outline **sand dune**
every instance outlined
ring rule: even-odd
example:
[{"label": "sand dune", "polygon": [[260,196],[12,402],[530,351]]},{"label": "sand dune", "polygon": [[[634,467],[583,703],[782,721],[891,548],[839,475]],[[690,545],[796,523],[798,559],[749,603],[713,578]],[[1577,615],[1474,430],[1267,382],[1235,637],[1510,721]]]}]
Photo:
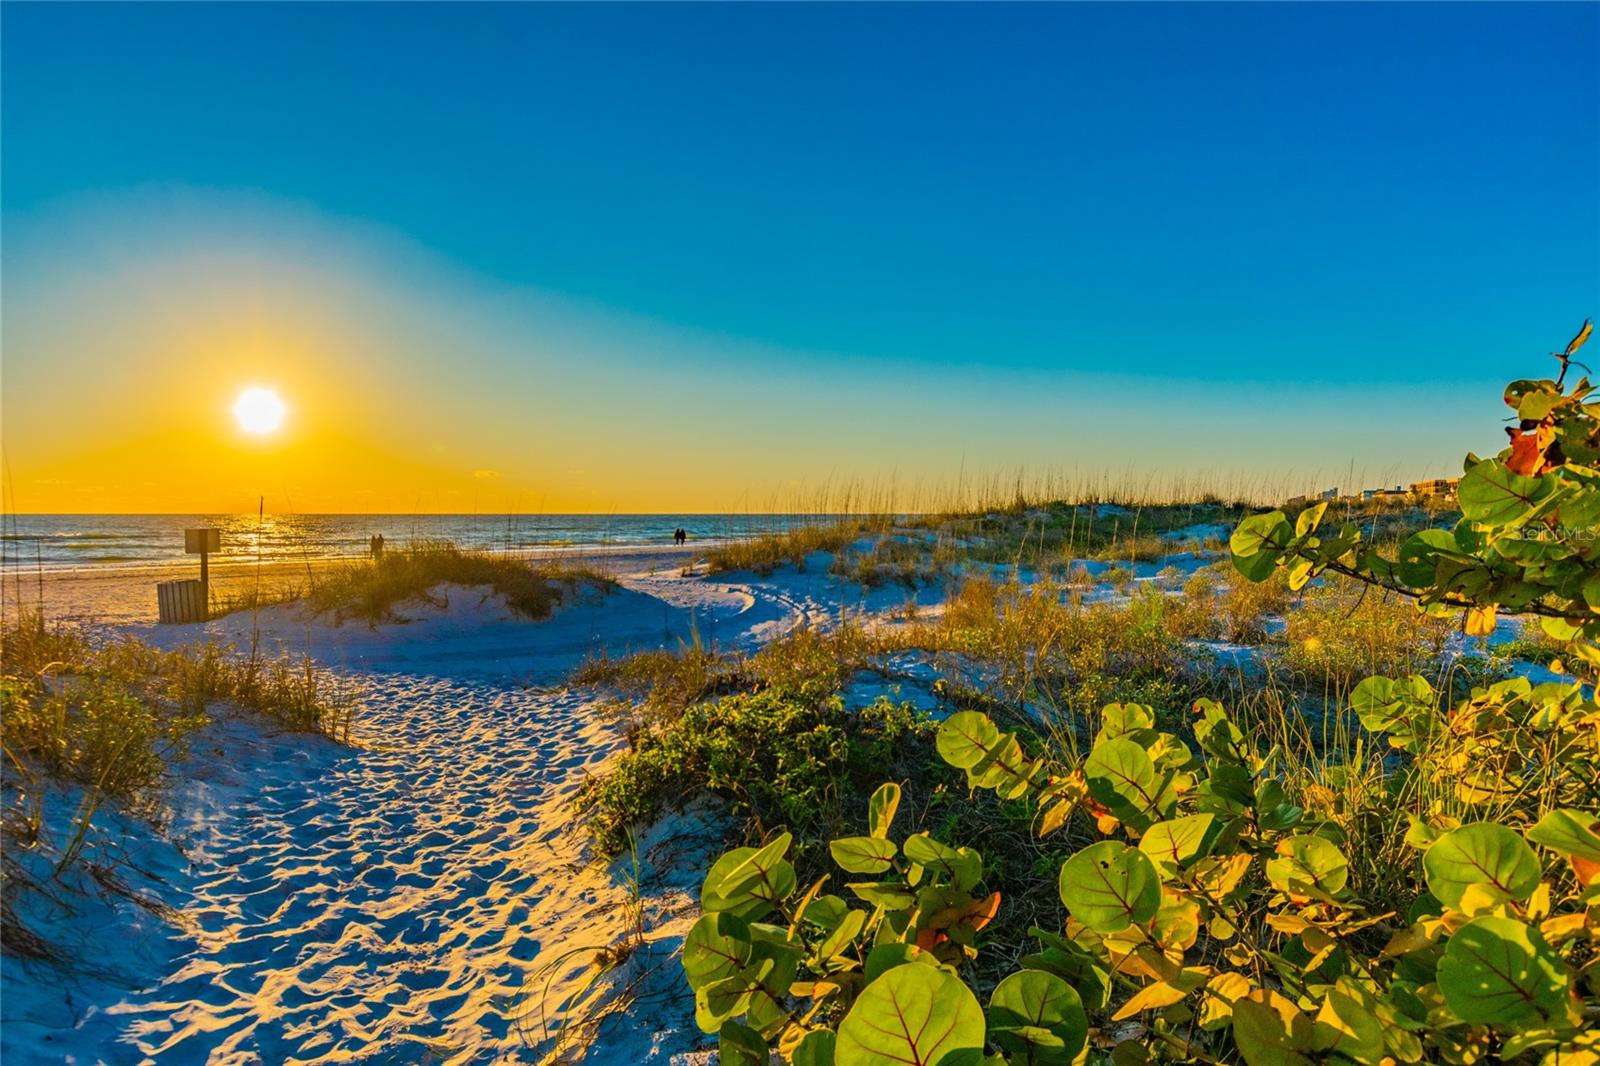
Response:
[{"label": "sand dune", "polygon": [[[8,1060],[137,1062],[536,1061],[565,1038],[585,1040],[589,1061],[637,1062],[673,1056],[699,1046],[692,1005],[675,971],[675,950],[693,915],[700,872],[721,836],[705,811],[663,820],[639,844],[646,941],[595,995],[586,995],[596,951],[625,939],[633,919],[625,863],[597,864],[571,804],[584,779],[616,750],[620,734],[589,692],[546,688],[595,650],[617,653],[699,638],[746,646],[837,614],[841,585],[823,571],[765,582],[687,577],[652,554],[616,560],[621,590],[568,603],[546,622],[529,624],[484,590],[446,587],[402,611],[403,623],[335,625],[290,603],[197,626],[142,628],[141,635],[163,645],[205,639],[311,653],[357,691],[362,709],[354,748],[266,736],[252,723],[230,719],[212,745],[202,744],[171,799],[174,831],[191,866],[151,885],[180,914],[157,935],[114,940],[113,982],[68,990],[6,975]],[[140,826],[117,825],[145,864],[175,866],[165,843]],[[634,1011],[597,1018],[624,993]]]}]

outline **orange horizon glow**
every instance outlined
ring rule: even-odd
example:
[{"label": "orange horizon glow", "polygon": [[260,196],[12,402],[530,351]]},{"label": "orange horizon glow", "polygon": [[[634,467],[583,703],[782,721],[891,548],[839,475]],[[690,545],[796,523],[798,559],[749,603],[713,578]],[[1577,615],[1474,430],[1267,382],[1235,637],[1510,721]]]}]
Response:
[{"label": "orange horizon glow", "polygon": [[[261,496],[276,513],[661,514],[843,510],[865,497],[903,511],[967,501],[1017,479],[1145,494],[1158,485],[1247,497],[1346,483],[1347,455],[1371,450],[1353,469],[1363,484],[1398,483],[1454,470],[1461,436],[1430,420],[1481,400],[1492,444],[1494,394],[1451,385],[1463,400],[1417,408],[1407,396],[1346,395],[1340,388],[1309,381],[1296,397],[1180,381],[1136,383],[1116,376],[952,366],[933,376],[890,362],[846,362],[686,328],[489,282],[445,264],[400,237],[270,203],[228,198],[187,215],[163,198],[150,205],[118,201],[8,227],[0,506],[8,513],[254,513]],[[1322,411],[1341,437],[1306,435],[1302,425]],[[270,390],[276,404],[257,396],[246,419],[236,410],[251,388]]]}]

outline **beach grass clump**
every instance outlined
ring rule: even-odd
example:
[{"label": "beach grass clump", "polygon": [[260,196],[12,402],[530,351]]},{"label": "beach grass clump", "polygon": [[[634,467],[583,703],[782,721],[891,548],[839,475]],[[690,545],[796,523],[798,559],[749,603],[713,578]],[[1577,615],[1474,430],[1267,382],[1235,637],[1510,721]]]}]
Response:
[{"label": "beach grass clump", "polygon": [[836,555],[829,572],[868,589],[897,584],[910,591],[932,584],[950,572],[960,555],[946,539],[901,535],[875,538],[869,547],[861,549],[854,545],[841,549]]},{"label": "beach grass clump", "polygon": [[0,732],[11,767],[87,784],[121,797],[155,782],[171,759],[183,755],[187,738],[208,721],[208,709],[221,700],[255,713],[290,731],[316,733],[347,742],[355,703],[308,660],[237,656],[215,643],[163,650],[126,636],[95,646],[71,630],[47,625],[35,614],[7,622],[0,634],[0,673],[4,686],[4,712]]},{"label": "beach grass clump", "polygon": [[411,601],[439,604],[434,592],[440,585],[488,586],[500,594],[513,612],[530,619],[543,619],[581,587],[608,592],[617,586],[614,579],[593,569],[562,560],[531,561],[499,553],[467,550],[448,542],[424,542],[386,551],[375,560],[352,563],[312,575],[303,597],[316,611],[330,613],[341,619],[354,618],[373,624],[394,619],[397,606]]},{"label": "beach grass clump", "polygon": [[[1178,542],[1162,535],[1213,526],[1217,532],[1256,509],[1242,503],[1225,503],[1215,498],[1190,502],[1143,504],[1132,508],[1093,502],[1064,500],[1021,502],[1009,508],[973,512],[927,515],[904,521],[904,526],[935,531],[942,540],[961,545],[965,556],[975,561],[1047,568],[1080,559],[1098,559],[1126,563],[1154,561],[1195,546]],[[1215,547],[1214,537],[1202,535],[1198,546],[1205,549]]]},{"label": "beach grass clump", "polygon": [[51,776],[95,789],[110,796],[127,797],[161,778],[169,758],[182,753],[187,738],[204,722],[204,718],[180,713],[164,714],[153,704],[109,677],[86,678],[54,689],[39,678],[21,679],[9,676],[0,681],[0,712],[7,755]]},{"label": "beach grass clump", "polygon": [[787,564],[803,570],[808,556],[818,552],[837,553],[863,538],[883,534],[891,528],[893,521],[886,515],[857,515],[832,520],[800,524],[782,531],[763,533],[712,547],[704,554],[708,572],[752,571],[762,576],[769,576],[779,567]]},{"label": "beach grass clump", "polygon": [[[1183,678],[1192,672],[1192,662],[1183,640],[1188,623],[1180,624],[1163,602],[1140,597],[1126,604],[1076,604],[1051,582],[1024,583],[975,577],[967,579],[947,603],[943,615],[926,629],[901,635],[906,642],[960,659],[992,698],[1019,708],[1029,702],[1072,708],[1082,702],[1074,692],[1079,684],[1098,679]],[[1097,681],[1094,692],[1105,691]]]},{"label": "beach grass clump", "polygon": [[737,691],[750,685],[743,667],[746,657],[719,654],[698,643],[675,649],[650,649],[620,657],[613,657],[603,652],[580,665],[569,679],[572,684],[608,688],[623,697],[637,701],[650,720],[663,721],[675,718],[691,705],[716,694]]},{"label": "beach grass clump", "polygon": [[[21,893],[40,889],[40,876],[58,879],[83,859],[97,813],[110,800],[135,813],[147,810],[174,763],[188,756],[190,745],[220,701],[249,712],[287,730],[318,734],[347,743],[356,708],[355,699],[310,662],[237,656],[213,643],[164,651],[127,636],[97,645],[71,629],[47,625],[39,614],[28,614],[0,625],[0,742],[6,798],[0,828],[6,847],[0,927],[0,949],[29,957],[52,957],[59,954],[46,938],[23,923],[17,903]],[[48,825],[46,795],[57,790],[77,795],[69,822]],[[113,868],[91,862],[89,883],[116,892],[121,884]]]},{"label": "beach grass clump", "polygon": [[1286,613],[1283,656],[1284,667],[1301,685],[1311,688],[1324,687],[1336,694],[1346,693],[1363,677],[1374,675],[1397,677],[1413,674],[1436,677],[1443,666],[1445,649],[1455,628],[1451,621],[1423,613],[1412,602],[1392,594],[1333,585],[1309,589],[1299,605]]},{"label": "beach grass clump", "polygon": [[[0,633],[0,730],[9,770],[34,777],[41,774],[87,786],[105,794],[126,797],[159,779],[169,758],[183,753],[185,740],[205,721],[190,706],[157,699],[145,674],[132,675],[124,648],[134,642],[116,642],[105,651],[96,649],[74,632],[46,625],[38,614],[7,621]],[[158,661],[162,654],[151,649],[150,660]]]},{"label": "beach grass clump", "polygon": [[1174,610],[1188,620],[1188,632],[1197,639],[1220,640],[1232,643],[1258,645],[1268,640],[1274,620],[1280,622],[1295,599],[1282,579],[1253,583],[1242,577],[1230,566],[1224,564],[1198,570],[1185,581],[1181,597],[1174,597]]},{"label": "beach grass clump", "polygon": [[715,651],[698,642],[671,649],[651,649],[616,658],[601,654],[580,665],[570,678],[572,684],[602,686],[637,704],[638,716],[648,726],[668,725],[692,705],[712,697],[776,687],[813,700],[836,693],[854,673],[880,666],[885,655],[907,644],[904,638],[850,623],[824,632],[810,627],[798,628],[752,651],[737,650]]}]

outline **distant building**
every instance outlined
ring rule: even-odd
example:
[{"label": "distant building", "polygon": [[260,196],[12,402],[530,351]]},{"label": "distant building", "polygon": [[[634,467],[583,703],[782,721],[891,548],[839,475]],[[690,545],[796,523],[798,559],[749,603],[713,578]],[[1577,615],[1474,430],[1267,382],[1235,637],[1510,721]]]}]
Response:
[{"label": "distant building", "polygon": [[1421,481],[1412,484],[1411,493],[1419,500],[1442,499],[1451,499],[1455,497],[1461,478],[1453,478],[1433,479]]}]

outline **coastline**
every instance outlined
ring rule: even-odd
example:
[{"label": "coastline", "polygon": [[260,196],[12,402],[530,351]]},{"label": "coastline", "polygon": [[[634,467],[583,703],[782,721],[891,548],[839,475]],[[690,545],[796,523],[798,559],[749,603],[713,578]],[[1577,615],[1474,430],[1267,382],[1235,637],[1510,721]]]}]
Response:
[{"label": "coastline", "polygon": [[[18,611],[42,610],[46,622],[99,627],[152,624],[157,619],[156,583],[199,575],[196,556],[164,563],[49,570],[17,567],[4,574],[0,598],[8,616]],[[209,567],[213,597],[228,598],[258,589],[269,600],[302,587],[317,574],[366,560],[365,554],[316,557],[214,562]],[[515,558],[556,560],[585,565],[612,575],[690,565],[701,552],[724,541],[700,540],[683,546],[668,544],[593,545],[574,547],[520,549],[504,553]]]}]

